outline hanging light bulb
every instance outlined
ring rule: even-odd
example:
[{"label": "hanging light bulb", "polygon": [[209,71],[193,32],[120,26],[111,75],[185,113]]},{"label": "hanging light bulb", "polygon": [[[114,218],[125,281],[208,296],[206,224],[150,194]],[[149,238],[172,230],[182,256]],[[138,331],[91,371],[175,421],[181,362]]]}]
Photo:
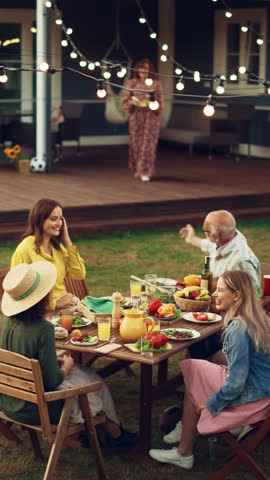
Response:
[{"label": "hanging light bulb", "polygon": [[95,68],[95,64],[92,62],[91,61],[88,65],[88,69],[90,70],[94,70]]},{"label": "hanging light bulb", "polygon": [[224,75],[220,75],[220,80],[224,80],[225,81],[226,80],[226,76]]},{"label": "hanging light bulb", "polygon": [[241,27],[241,31],[245,33],[248,31],[248,27],[246,25],[242,25]]},{"label": "hanging light bulb", "polygon": [[119,78],[123,78],[126,74],[127,73],[127,69],[125,67],[121,67],[121,69],[117,71],[117,75]]},{"label": "hanging light bulb", "polygon": [[51,8],[52,6],[52,2],[48,0],[47,0],[45,4],[45,5],[47,8]]},{"label": "hanging light bulb", "polygon": [[224,93],[225,89],[224,84],[224,80],[222,79],[220,79],[219,84],[216,89],[217,94],[221,95],[222,94]]},{"label": "hanging light bulb", "polygon": [[150,91],[149,94],[150,98],[149,107],[152,111],[156,111],[159,107],[159,102],[157,100],[156,92],[154,91]]},{"label": "hanging light bulb", "polygon": [[48,71],[50,67],[49,68],[49,64],[45,61],[42,61],[39,65],[39,69],[44,72]]},{"label": "hanging light bulb", "polygon": [[178,67],[176,67],[175,70],[175,74],[177,75],[181,75],[182,73],[182,69]]},{"label": "hanging light bulb", "polygon": [[99,61],[96,61],[95,64],[95,66],[99,67],[101,64]]},{"label": "hanging light bulb", "polygon": [[240,74],[245,74],[247,70],[245,66],[240,66],[239,69],[238,68]]},{"label": "hanging light bulb", "polygon": [[64,47],[68,46],[68,41],[65,39],[64,38],[61,42],[61,45]]},{"label": "hanging light bulb", "polygon": [[107,70],[106,69],[103,73],[103,77],[106,79],[109,79],[111,76],[111,72]]},{"label": "hanging light bulb", "polygon": [[87,64],[88,63],[84,60],[81,60],[79,63],[81,67],[85,67]]},{"label": "hanging light bulb", "polygon": [[103,79],[99,79],[97,85],[97,97],[100,98],[105,98],[107,94],[105,84]]},{"label": "hanging light bulb", "polygon": [[70,57],[74,59],[78,57],[78,56],[77,52],[73,51],[70,53]]},{"label": "hanging light bulb", "polygon": [[168,45],[167,44],[163,44],[161,48],[162,48],[163,51],[167,51],[168,49]]},{"label": "hanging light bulb", "polygon": [[263,37],[258,37],[260,38],[257,38],[256,42],[258,45],[262,45],[264,42],[262,38]]},{"label": "hanging light bulb", "polygon": [[31,27],[30,31],[34,34],[35,33],[37,33],[37,28],[35,27]]},{"label": "hanging light bulb", "polygon": [[151,32],[150,34],[150,38],[152,39],[156,39],[157,38],[157,34],[155,32]]},{"label": "hanging light bulb", "polygon": [[160,60],[163,62],[166,62],[167,60],[167,56],[163,54],[160,56]]},{"label": "hanging light bulb", "polygon": [[266,80],[265,79],[262,83],[262,84],[265,88],[265,94],[270,94],[270,82]]},{"label": "hanging light bulb", "polygon": [[8,81],[8,76],[6,74],[5,68],[2,66],[0,66],[0,82],[4,84],[5,83]]},{"label": "hanging light bulb", "polygon": [[219,0],[212,0],[213,2],[217,2]]},{"label": "hanging light bulb", "polygon": [[210,94],[203,109],[203,112],[205,116],[210,117],[214,115],[215,111],[215,97],[211,94]]},{"label": "hanging light bulb", "polygon": [[139,20],[140,23],[142,24],[146,23],[146,19],[144,17],[140,17]]},{"label": "hanging light bulb", "polygon": [[55,21],[56,24],[58,25],[62,25],[63,21],[62,20],[59,16]]},{"label": "hanging light bulb", "polygon": [[194,81],[196,82],[200,82],[200,72],[198,71],[194,71]]},{"label": "hanging light bulb", "polygon": [[148,71],[148,75],[146,79],[145,80],[145,84],[148,86],[152,86],[153,84],[152,74],[149,72]]},{"label": "hanging light bulb", "polygon": [[182,80],[183,80],[183,76],[181,76],[181,78],[180,76],[176,85],[176,89],[180,91],[182,91],[184,88],[184,84]]},{"label": "hanging light bulb", "polygon": [[237,81],[238,79],[237,75],[234,73],[233,72],[230,76],[230,80],[233,81]]},{"label": "hanging light bulb", "polygon": [[69,28],[67,28],[66,32],[69,36],[70,35],[73,33],[73,30],[70,26]]},{"label": "hanging light bulb", "polygon": [[225,15],[227,18],[231,18],[232,16],[232,12],[231,11],[227,11],[226,10]]}]

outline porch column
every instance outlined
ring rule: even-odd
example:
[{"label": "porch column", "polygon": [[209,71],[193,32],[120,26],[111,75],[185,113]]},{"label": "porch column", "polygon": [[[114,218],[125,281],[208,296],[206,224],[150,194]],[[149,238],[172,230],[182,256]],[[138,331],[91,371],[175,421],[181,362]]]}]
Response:
[{"label": "porch column", "polygon": [[[50,117],[51,108],[50,101],[50,85],[51,81],[50,74],[45,72],[37,72],[36,75],[36,157],[45,161],[46,165],[45,173],[51,171],[51,164]],[[49,64],[49,37],[48,33],[49,27],[49,9],[45,6],[45,2],[42,0],[36,0],[36,16],[37,32],[36,55],[37,69],[40,63],[44,61]]]}]

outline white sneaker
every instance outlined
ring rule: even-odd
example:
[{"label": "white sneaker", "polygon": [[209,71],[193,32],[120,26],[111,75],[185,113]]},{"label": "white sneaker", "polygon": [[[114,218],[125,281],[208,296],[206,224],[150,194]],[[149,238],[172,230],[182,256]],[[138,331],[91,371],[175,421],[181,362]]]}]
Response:
[{"label": "white sneaker", "polygon": [[174,429],[168,434],[167,434],[163,437],[163,441],[168,444],[170,444],[179,443],[181,439],[182,433],[182,424],[180,420],[176,425]]},{"label": "white sneaker", "polygon": [[157,449],[152,449],[149,451],[149,455],[154,459],[158,461],[158,462],[172,464],[186,469],[190,469],[193,467],[194,461],[194,456],[188,456],[186,457],[181,455],[178,451],[176,447],[173,448],[169,450]]},{"label": "white sneaker", "polygon": [[150,177],[148,176],[141,176],[141,181],[146,182],[150,181]]}]

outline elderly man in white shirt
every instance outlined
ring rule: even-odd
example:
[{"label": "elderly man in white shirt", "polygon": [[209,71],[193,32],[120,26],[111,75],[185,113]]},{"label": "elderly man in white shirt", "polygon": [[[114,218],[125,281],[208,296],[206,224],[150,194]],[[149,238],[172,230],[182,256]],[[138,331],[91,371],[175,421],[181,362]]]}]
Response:
[{"label": "elderly man in white shirt", "polygon": [[261,280],[260,264],[258,259],[248,245],[246,240],[242,233],[237,230],[234,216],[229,212],[224,210],[210,212],[206,217],[203,226],[203,230],[207,238],[203,239],[197,236],[193,227],[189,224],[180,230],[179,234],[187,243],[199,248],[210,256],[210,269],[214,278],[218,278],[224,272],[230,270],[241,270],[246,271],[249,275],[257,293],[259,293]]},{"label": "elderly man in white shirt", "polygon": [[[179,231],[179,235],[189,244],[199,248],[210,256],[210,269],[213,275],[213,278],[217,278],[226,271],[231,270],[242,270],[248,273],[254,286],[257,295],[261,296],[261,291],[260,287],[261,279],[260,264],[258,259],[248,245],[244,235],[236,229],[236,222],[234,216],[229,212],[225,210],[211,211],[206,217],[203,224],[203,231],[206,235],[206,240],[197,236],[193,227],[189,224]],[[201,358],[205,359],[214,354],[222,348],[222,343],[220,339],[220,334],[218,333],[201,342],[189,348],[191,358]],[[215,358],[216,364],[220,361],[218,357]],[[221,361],[223,362],[223,356]]]}]

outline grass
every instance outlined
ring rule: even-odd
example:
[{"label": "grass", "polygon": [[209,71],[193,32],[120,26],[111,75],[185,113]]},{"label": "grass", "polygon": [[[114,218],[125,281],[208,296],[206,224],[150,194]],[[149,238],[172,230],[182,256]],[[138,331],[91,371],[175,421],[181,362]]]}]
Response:
[{"label": "grass", "polygon": [[[78,238],[75,241],[79,248],[80,253],[85,260],[87,268],[87,282],[93,296],[111,295],[116,289],[123,293],[128,293],[129,278],[131,274],[141,277],[146,273],[155,273],[161,277],[180,279],[190,273],[198,273],[202,270],[204,256],[202,252],[185,244],[179,237],[177,231],[154,231],[145,233],[124,233],[116,235],[94,237],[87,239]],[[106,466],[111,478],[126,480],[174,479],[177,474],[184,480],[207,480],[218,465],[211,466],[207,454],[207,439],[199,439],[196,449],[196,462],[193,471],[178,471],[177,467],[160,465],[143,461],[138,461],[127,456],[105,457]],[[34,460],[24,432],[18,432],[24,443],[15,446],[0,436],[0,479],[11,480],[37,480],[42,479],[46,463]],[[130,378],[122,371],[107,379],[123,426],[133,431],[138,431],[139,387],[139,368],[135,364],[132,368],[138,376]],[[97,479],[92,457],[85,448],[80,451],[64,448],[57,466],[55,477],[59,480]],[[269,237],[270,231],[270,220],[267,219],[249,222],[239,222],[238,227],[248,240],[249,244],[261,262],[270,263]],[[181,400],[181,394],[175,394],[162,399],[154,405],[152,421],[153,427],[152,446],[163,448],[162,436],[159,430],[159,414],[165,408]],[[0,244],[0,268],[9,267],[10,258],[15,248],[14,243]],[[169,367],[171,376],[178,371],[179,355],[172,358]],[[232,480],[247,478],[243,472],[230,476]],[[224,463],[224,452],[220,446],[221,452],[220,464]],[[270,476],[270,468],[265,458],[264,470],[268,468],[267,472]],[[95,367],[101,366],[103,361],[99,360]]]}]

